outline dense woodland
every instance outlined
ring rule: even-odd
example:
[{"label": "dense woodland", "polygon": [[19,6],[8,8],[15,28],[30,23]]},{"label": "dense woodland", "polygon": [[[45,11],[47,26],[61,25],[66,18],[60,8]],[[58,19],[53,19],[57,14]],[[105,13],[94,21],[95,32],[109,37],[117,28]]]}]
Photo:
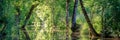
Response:
[{"label": "dense woodland", "polygon": [[120,0],[0,0],[0,40],[120,40]]}]

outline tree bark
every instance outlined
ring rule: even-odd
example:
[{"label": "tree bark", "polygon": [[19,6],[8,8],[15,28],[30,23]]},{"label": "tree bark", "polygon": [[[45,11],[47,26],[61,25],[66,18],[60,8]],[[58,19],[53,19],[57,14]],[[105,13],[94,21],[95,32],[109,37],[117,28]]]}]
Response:
[{"label": "tree bark", "polygon": [[26,40],[31,40],[27,31],[25,28],[25,27],[27,23],[30,18],[30,17],[32,14],[32,12],[34,9],[38,4],[34,4],[36,5],[32,5],[29,12],[28,11],[28,15],[27,15],[23,25],[22,24],[22,28],[21,28],[26,37]]},{"label": "tree bark", "polygon": [[81,4],[82,11],[88,24],[91,32],[89,32],[95,36],[100,36],[98,34],[93,27],[93,26],[88,16],[86,11],[82,0],[78,0],[80,1],[80,6]]},{"label": "tree bark", "polygon": [[19,6],[15,6],[15,8],[17,12],[16,16],[15,14],[16,19],[15,17],[16,22],[15,26],[17,27],[15,27],[16,31],[15,35],[16,35],[13,40],[19,40],[19,27],[20,17],[19,19],[20,15],[20,10]]},{"label": "tree bark", "polygon": [[76,26],[76,16],[78,4],[78,0],[75,0],[73,12],[72,19],[72,27],[71,28],[72,32],[71,36],[72,40],[76,40],[79,39],[79,32],[78,29],[80,28]]},{"label": "tree bark", "polygon": [[69,1],[71,0],[66,0],[66,40],[69,40]]}]

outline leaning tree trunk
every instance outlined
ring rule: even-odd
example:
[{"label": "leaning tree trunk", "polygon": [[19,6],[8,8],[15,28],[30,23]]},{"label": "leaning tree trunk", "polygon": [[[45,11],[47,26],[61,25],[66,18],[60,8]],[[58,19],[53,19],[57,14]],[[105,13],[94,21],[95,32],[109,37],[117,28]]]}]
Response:
[{"label": "leaning tree trunk", "polygon": [[35,4],[31,6],[30,11],[29,11],[27,16],[26,17],[25,22],[24,20],[24,25],[22,25],[22,28],[21,28],[26,37],[26,40],[31,40],[27,31],[25,28],[25,27],[27,23],[30,18],[30,17],[32,14],[32,12],[34,9],[38,4]]},{"label": "leaning tree trunk", "polygon": [[76,26],[76,16],[78,4],[78,0],[75,0],[73,12],[72,19],[72,27],[71,28],[72,32],[71,36],[72,40],[76,40],[79,39],[79,33],[80,35],[79,31],[79,27]]},{"label": "leaning tree trunk", "polygon": [[66,40],[69,40],[69,1],[71,0],[66,0]]},{"label": "leaning tree trunk", "polygon": [[90,33],[94,35],[95,36],[99,36],[93,27],[93,26],[88,16],[86,11],[82,0],[78,0],[80,1],[80,6],[81,4],[82,11],[88,24],[90,29]]}]

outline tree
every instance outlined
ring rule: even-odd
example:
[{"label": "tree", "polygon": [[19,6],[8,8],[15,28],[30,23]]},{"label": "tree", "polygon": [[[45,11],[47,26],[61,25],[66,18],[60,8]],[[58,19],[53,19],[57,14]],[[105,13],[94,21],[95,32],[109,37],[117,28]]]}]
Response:
[{"label": "tree", "polygon": [[91,32],[89,32],[95,36],[99,36],[99,34],[97,34],[97,33],[93,27],[93,26],[88,16],[84,6],[82,5],[84,5],[82,0],[78,0],[80,1],[80,6],[81,4],[82,11],[88,24]]},{"label": "tree", "polygon": [[69,4],[70,0],[66,0],[66,40],[69,40]]},{"label": "tree", "polygon": [[20,36],[19,32],[19,28],[20,18],[20,11],[19,6],[15,6],[15,8],[17,12],[15,16],[16,18],[15,17],[16,25],[15,23],[16,29],[16,35],[15,33],[16,37],[13,39],[15,40],[19,40],[19,34]]},{"label": "tree", "polygon": [[78,4],[78,0],[75,0],[73,12],[72,17],[72,27],[71,28],[72,32],[71,36],[72,40],[76,40],[79,39],[79,28],[80,27],[76,26],[76,16]]}]

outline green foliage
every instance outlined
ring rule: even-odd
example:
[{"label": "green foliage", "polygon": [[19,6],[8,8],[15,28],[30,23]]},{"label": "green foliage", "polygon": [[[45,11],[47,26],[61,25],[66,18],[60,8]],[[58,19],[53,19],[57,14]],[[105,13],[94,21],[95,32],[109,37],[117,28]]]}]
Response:
[{"label": "green foliage", "polygon": [[[28,33],[29,33],[30,38],[33,40],[65,40],[66,34],[66,1],[64,0],[36,0],[38,1],[32,0],[0,0],[0,32],[4,26],[5,24],[6,26],[6,27],[4,31],[7,35],[5,38],[5,40],[13,40],[16,36],[17,34],[18,36],[17,32],[19,32],[19,39],[22,40],[26,40],[25,35],[21,29],[21,27],[24,23],[26,16],[27,16],[30,9],[32,5],[37,3],[39,4],[33,11],[31,16],[29,20],[26,21],[28,21],[26,27],[24,28],[26,28]],[[120,4],[119,0],[115,1],[117,0],[83,0],[85,8],[92,23],[94,27],[94,28],[97,32],[98,33],[103,33],[107,35],[114,36],[120,35],[120,17],[119,19],[120,11],[120,7],[119,3]],[[80,30],[81,36],[86,37],[85,35],[89,36],[89,30],[88,32],[89,26],[87,24],[83,14],[82,13],[80,5],[81,6],[79,3],[77,14],[76,16],[76,20],[77,24],[81,25],[80,28],[81,26]],[[74,0],[70,0],[69,9],[69,25],[71,28],[71,21],[73,10],[74,4]],[[16,24],[16,16],[18,13],[16,9],[17,6],[20,10],[20,14],[19,19],[20,21],[17,28]],[[71,29],[68,30],[70,30],[69,35],[69,37],[71,33]],[[85,40],[85,38],[82,39]]]}]

